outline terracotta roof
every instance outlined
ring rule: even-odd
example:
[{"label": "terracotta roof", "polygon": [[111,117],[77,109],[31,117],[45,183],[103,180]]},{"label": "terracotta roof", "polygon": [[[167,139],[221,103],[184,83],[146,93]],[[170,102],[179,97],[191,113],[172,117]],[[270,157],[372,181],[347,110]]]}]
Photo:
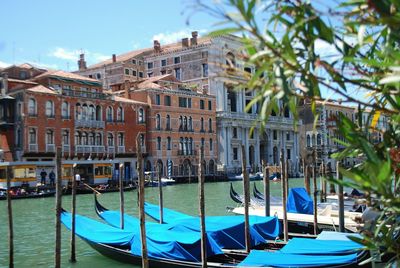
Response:
[{"label": "terracotta roof", "polygon": [[118,96],[113,97],[115,98],[115,101],[130,103],[135,104],[143,105],[147,105],[147,103],[141,102],[126,98]]},{"label": "terracotta roof", "polygon": [[[116,55],[116,62],[122,62],[130,59],[139,55],[143,53],[150,52],[154,49],[152,48],[146,48],[144,49],[136,50],[125,53],[118,55]],[[112,57],[110,57],[110,59],[88,66],[88,69],[96,68],[101,67],[105,65],[112,64]]]},{"label": "terracotta roof", "polygon": [[23,80],[11,78],[6,79],[9,81],[7,82],[11,82],[24,84],[37,85],[38,83],[31,81],[27,80]]},{"label": "terracotta roof", "polygon": [[58,93],[53,90],[50,89],[42,85],[37,85],[37,86],[30,88],[26,89],[26,91],[34,92],[37,93],[41,93],[57,95]]},{"label": "terracotta roof", "polygon": [[33,78],[32,80],[36,80],[45,77],[54,77],[70,79],[75,80],[85,81],[93,83],[102,83],[98,80],[94,79],[79,75],[74,73],[62,71],[63,70],[50,70],[46,72]]},{"label": "terracotta roof", "polygon": [[[174,51],[180,49],[187,49],[186,47],[182,47],[182,42],[180,41],[175,43],[163,45],[161,43],[161,53],[166,53]],[[212,37],[199,37],[197,40],[197,45],[204,45],[211,44]],[[187,47],[190,48],[191,48],[191,46]]]}]

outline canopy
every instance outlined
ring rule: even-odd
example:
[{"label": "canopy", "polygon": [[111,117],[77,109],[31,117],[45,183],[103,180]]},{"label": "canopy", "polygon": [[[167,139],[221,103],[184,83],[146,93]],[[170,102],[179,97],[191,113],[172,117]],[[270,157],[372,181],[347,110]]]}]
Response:
[{"label": "canopy", "polygon": [[348,240],[349,241],[337,240],[321,240],[306,238],[292,238],[279,252],[286,253],[294,254],[315,255],[333,255],[355,253],[363,248],[363,246],[355,242]]},{"label": "canopy", "polygon": [[350,264],[357,262],[357,254],[341,255],[327,255],[323,256],[307,255],[301,255],[291,254],[279,252],[272,252],[256,250],[252,250],[248,256],[238,265],[239,267],[243,266],[260,267],[271,267],[269,266],[278,267],[315,267],[335,265]]},{"label": "canopy", "polygon": [[[167,225],[154,224],[146,225],[146,233],[148,252],[148,256],[156,259],[163,258],[197,262],[201,262],[201,242],[200,233],[187,230],[184,232],[177,232],[172,230],[168,230]],[[102,243],[115,246],[131,246],[131,253],[137,256],[141,256],[141,245],[140,230],[138,224],[134,230],[123,230],[104,224],[83,216],[76,215],[76,234],[83,239],[97,243]],[[223,254],[222,250],[212,238],[208,234],[207,239],[207,256],[211,256]],[[61,219],[64,225],[69,229],[71,228],[71,214],[63,211]]]},{"label": "canopy", "polygon": [[313,214],[313,202],[311,198],[309,196],[305,188],[291,188],[287,199],[287,212],[292,213],[309,214]]}]

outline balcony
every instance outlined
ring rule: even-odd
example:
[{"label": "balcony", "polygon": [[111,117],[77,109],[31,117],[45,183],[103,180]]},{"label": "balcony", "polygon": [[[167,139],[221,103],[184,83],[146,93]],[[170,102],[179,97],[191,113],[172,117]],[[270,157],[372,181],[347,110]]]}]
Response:
[{"label": "balcony", "polygon": [[105,128],[105,123],[104,121],[88,120],[75,120],[75,127],[78,128]]},{"label": "balcony", "polygon": [[66,89],[62,89],[62,95],[66,96],[82,98],[95,99],[100,99],[102,100],[107,99],[107,95],[103,93],[96,92],[92,92],[76,90]]},{"label": "balcony", "polygon": [[49,152],[54,153],[55,151],[55,144],[46,144],[46,152]]},{"label": "balcony", "polygon": [[114,154],[115,152],[115,147],[113,146],[108,146],[107,151],[109,154]]},{"label": "balcony", "polygon": [[96,145],[97,146],[91,146],[91,153],[103,153],[105,152],[105,148],[104,146],[100,146]]},{"label": "balcony", "polygon": [[99,145],[75,145],[76,153],[104,153],[105,151],[105,146]]},{"label": "balcony", "polygon": [[63,145],[62,148],[63,151],[61,152],[65,153],[69,153],[70,151],[70,146],[68,145]]},{"label": "balcony", "polygon": [[36,144],[29,144],[28,150],[30,151],[28,152],[37,152],[38,150],[38,145]]},{"label": "balcony", "polygon": [[178,156],[192,156],[196,155],[196,151],[194,150],[178,150]]},{"label": "balcony", "polygon": [[125,146],[118,146],[117,148],[117,152],[120,153],[125,153]]}]

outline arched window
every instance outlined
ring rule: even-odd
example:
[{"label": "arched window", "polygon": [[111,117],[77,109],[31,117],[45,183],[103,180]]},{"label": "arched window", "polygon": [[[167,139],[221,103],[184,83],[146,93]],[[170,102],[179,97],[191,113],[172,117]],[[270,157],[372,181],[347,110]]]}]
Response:
[{"label": "arched window", "polygon": [[205,139],[203,138],[201,138],[201,145],[204,149],[205,145]]},{"label": "arched window", "polygon": [[209,127],[209,132],[212,132],[212,120],[210,117],[208,121]]},{"label": "arched window", "polygon": [[166,130],[171,130],[171,124],[170,115],[167,115],[166,118]]},{"label": "arched window", "polygon": [[89,145],[95,145],[95,133],[91,132],[90,134],[89,132]]},{"label": "arched window", "polygon": [[50,144],[53,145],[54,143],[54,131],[52,129],[48,129],[46,132],[46,144]]},{"label": "arched window", "polygon": [[88,120],[88,108],[87,104],[83,104],[82,107],[82,120]]},{"label": "arched window", "polygon": [[96,111],[94,105],[90,105],[89,108],[89,120],[94,121],[96,117]]},{"label": "arched window", "polygon": [[157,114],[156,117],[156,129],[159,130],[161,129],[161,118],[160,114]]},{"label": "arched window", "polygon": [[191,152],[189,152],[189,139],[186,137],[184,140],[184,154],[187,155],[191,154]]},{"label": "arched window", "polygon": [[36,100],[32,98],[30,98],[28,104],[28,113],[30,116],[34,116],[38,115],[36,113],[37,108],[36,107]]},{"label": "arched window", "polygon": [[179,130],[182,130],[183,128],[183,118],[181,115],[179,118]]},{"label": "arched window", "polygon": [[124,146],[125,142],[124,144],[124,133],[118,133],[118,146]]},{"label": "arched window", "polygon": [[322,134],[317,134],[317,145],[321,145],[322,144],[321,135]]},{"label": "arched window", "polygon": [[100,146],[103,145],[102,136],[102,134],[100,133],[96,133],[96,145]]},{"label": "arched window", "polygon": [[200,131],[204,132],[202,131],[204,131],[204,120],[205,119],[201,118],[201,127]]},{"label": "arched window", "polygon": [[69,145],[69,132],[68,130],[64,130],[62,134],[62,144],[65,145]]},{"label": "arched window", "polygon": [[193,147],[193,137],[192,139],[190,136],[188,145],[190,154],[193,155],[194,154]]},{"label": "arched window", "polygon": [[139,108],[139,110],[138,119],[139,123],[144,123],[145,121],[145,116],[143,108]]},{"label": "arched window", "polygon": [[122,107],[118,107],[117,110],[117,122],[123,122],[124,118],[124,114],[123,109]]},{"label": "arched window", "polygon": [[84,145],[88,145],[88,133],[87,132],[83,132],[82,137],[82,144]]},{"label": "arched window", "polygon": [[209,141],[209,150],[212,151],[213,151],[213,141],[211,138]]},{"label": "arched window", "polygon": [[184,141],[183,143],[183,139],[184,138],[180,137],[179,150],[181,155],[183,155],[183,149],[184,151],[183,145]]},{"label": "arched window", "polygon": [[145,135],[144,134],[140,134],[140,140],[142,148],[144,145],[145,147]]},{"label": "arched window", "polygon": [[102,110],[101,106],[97,105],[96,108],[96,121],[102,121]]},{"label": "arched window", "polygon": [[161,150],[161,137],[157,137],[157,150]]},{"label": "arched window", "polygon": [[36,129],[34,128],[30,128],[29,131],[29,144],[35,144],[33,145],[37,144],[37,140]]},{"label": "arched window", "polygon": [[54,117],[54,103],[52,101],[48,101],[46,102],[45,113],[47,117]]},{"label": "arched window", "polygon": [[167,150],[171,150],[171,137],[167,137]]},{"label": "arched window", "polygon": [[107,145],[113,147],[114,145],[114,137],[112,133],[108,133],[107,140]]},{"label": "arched window", "polygon": [[183,121],[184,131],[187,131],[188,129],[188,125],[187,118],[185,115]]},{"label": "arched window", "polygon": [[307,139],[306,137],[307,141],[307,147],[311,147],[311,140],[310,135],[307,135]]},{"label": "arched window", "polygon": [[314,146],[316,145],[316,136],[314,133],[312,136],[312,143],[311,141],[313,147]]},{"label": "arched window", "polygon": [[209,163],[209,174],[214,174],[215,172],[215,167],[214,160],[210,160]]},{"label": "arched window", "polygon": [[62,118],[65,119],[69,119],[70,117],[70,112],[69,103],[65,101],[62,104]]},{"label": "arched window", "polygon": [[77,103],[75,107],[75,119],[78,120],[82,120],[82,108],[80,104],[81,103]]},{"label": "arched window", "polygon": [[75,145],[82,145],[82,134],[78,131],[76,131],[75,134]]},{"label": "arched window", "polygon": [[106,112],[107,110],[106,114],[106,118],[107,122],[112,122],[113,120],[113,108],[110,106],[108,106]]},{"label": "arched window", "polygon": [[190,115],[188,124],[189,126],[188,127],[189,131],[193,131],[193,123],[192,118]]}]

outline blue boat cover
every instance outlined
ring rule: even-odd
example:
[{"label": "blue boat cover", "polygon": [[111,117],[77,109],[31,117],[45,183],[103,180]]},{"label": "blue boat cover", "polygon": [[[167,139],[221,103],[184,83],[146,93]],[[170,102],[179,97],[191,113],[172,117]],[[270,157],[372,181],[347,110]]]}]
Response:
[{"label": "blue boat cover", "polygon": [[334,255],[355,253],[364,247],[363,246],[355,242],[348,240],[349,241],[333,240],[321,240],[306,238],[293,238],[279,251],[283,253],[293,254],[316,255]]},{"label": "blue boat cover", "polygon": [[356,233],[348,233],[329,231],[322,231],[317,237],[316,239],[319,240],[336,240],[349,241],[353,241],[348,237],[355,237],[361,239],[364,237],[360,234]]},{"label": "blue boat cover", "polygon": [[[184,219],[192,217],[192,216],[173,210],[167,208],[163,208],[163,223],[169,223],[173,221]],[[159,213],[159,208],[161,208],[157,205],[154,205],[150,203],[145,202],[145,213],[151,217],[158,222],[160,218]]]},{"label": "blue boat cover", "polygon": [[335,265],[350,264],[357,262],[357,254],[339,255],[327,255],[323,256],[307,255],[298,255],[279,252],[272,252],[256,250],[252,250],[248,256],[240,263],[239,262],[238,267],[244,266],[259,267],[271,267],[269,266],[278,267],[315,267]]},{"label": "blue boat cover", "polygon": [[[250,227],[255,229],[264,239],[269,240],[273,240],[277,238],[280,234],[282,230],[278,218],[274,217],[253,216],[249,216]],[[168,224],[175,223],[179,223],[181,220],[187,218],[198,219],[198,217],[194,217],[171,209],[164,209],[163,214],[163,221]],[[240,221],[244,224],[244,216],[206,216],[206,226],[214,223],[222,226],[221,224],[232,221],[235,222]],[[157,221],[159,221],[159,206],[147,203],[147,206],[145,206],[145,213]],[[243,229],[244,232],[244,226]]]},{"label": "blue boat cover", "polygon": [[[201,242],[200,233],[187,230],[183,232],[170,231],[166,225],[154,224],[146,225],[146,233],[148,252],[148,256],[156,259],[163,258],[196,262],[201,262]],[[76,218],[76,234],[82,238],[89,241],[117,246],[130,246],[132,255],[141,256],[141,248],[140,227],[133,231],[123,230],[96,221],[86,217],[77,215]],[[222,250],[212,238],[208,234],[207,239],[207,256],[211,256],[223,254]],[[67,228],[71,229],[71,213],[63,212],[61,218],[62,222]]]},{"label": "blue boat cover", "polygon": [[[213,238],[216,243],[222,248],[231,249],[241,249],[245,248],[244,218],[241,216],[210,216],[206,218],[206,231],[209,236]],[[250,223],[254,223],[250,227],[251,246],[255,246],[264,243],[266,239],[275,239],[280,233],[280,224],[278,219],[274,217],[268,217],[250,216]],[[191,232],[195,232],[200,233],[200,222],[198,217],[190,217],[181,218],[168,224],[161,225],[161,224],[149,222],[146,223],[146,228],[153,228],[154,225],[163,226],[168,230],[182,233]],[[120,211],[106,211],[100,214],[100,215],[106,222],[115,227],[119,228],[120,224]],[[125,215],[125,230],[134,231],[139,229],[139,220],[126,214]]]},{"label": "blue boat cover", "polygon": [[309,196],[305,188],[291,188],[287,199],[287,212],[292,213],[309,214],[313,214],[313,201]]}]

